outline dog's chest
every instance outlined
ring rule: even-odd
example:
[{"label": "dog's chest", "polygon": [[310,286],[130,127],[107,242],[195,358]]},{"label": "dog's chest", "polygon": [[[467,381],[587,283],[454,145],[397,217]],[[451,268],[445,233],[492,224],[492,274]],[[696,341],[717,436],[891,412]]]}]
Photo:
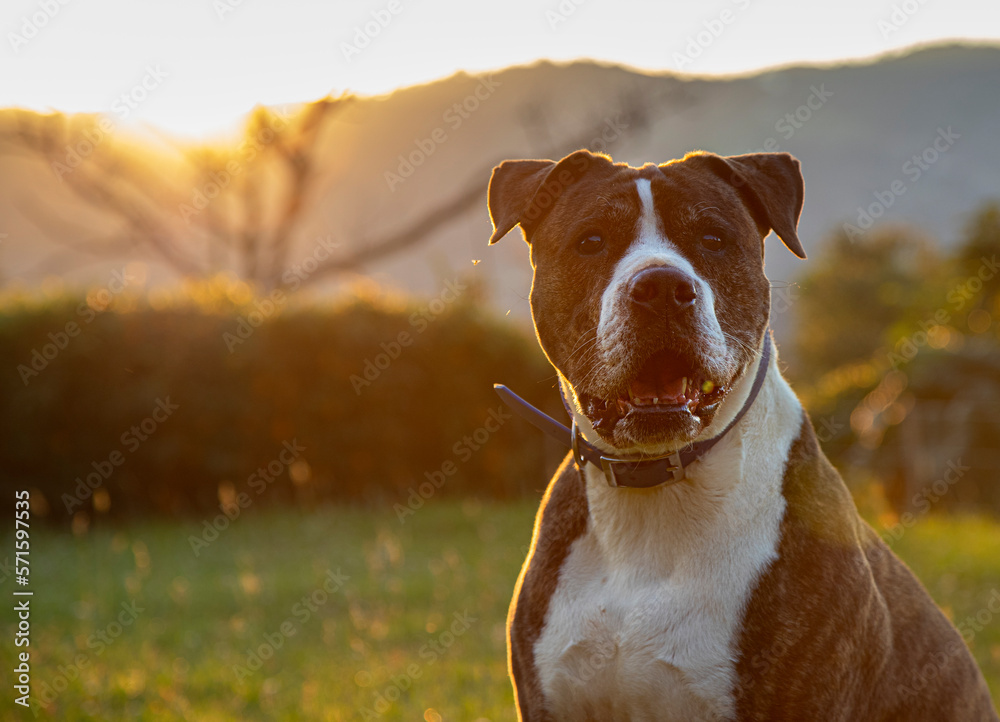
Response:
[{"label": "dog's chest", "polygon": [[725,720],[730,712],[733,665],[731,624],[723,611],[730,606],[702,585],[680,580],[631,580],[611,572],[593,550],[594,540],[580,540],[563,570],[563,582],[551,603],[546,628],[537,645],[535,658],[548,704],[559,720]]},{"label": "dog's chest", "polygon": [[776,557],[785,502],[780,493],[781,463],[777,458],[766,467],[750,471],[739,485],[723,494],[705,494],[706,488],[665,492],[659,500],[642,499],[640,504],[619,503],[623,497],[590,485],[590,505],[597,518],[574,544],[560,571],[558,587],[550,602],[544,628],[535,646],[535,662],[549,711],[559,720],[702,721],[732,719],[734,712],[735,667],[743,611],[759,575]]}]

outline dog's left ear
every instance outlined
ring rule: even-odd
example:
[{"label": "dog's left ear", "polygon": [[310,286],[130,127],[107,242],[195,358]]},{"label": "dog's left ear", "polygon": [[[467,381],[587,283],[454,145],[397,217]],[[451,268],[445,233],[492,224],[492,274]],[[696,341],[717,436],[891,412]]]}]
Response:
[{"label": "dog's left ear", "polygon": [[797,235],[796,228],[803,204],[804,184],[798,160],[788,153],[759,153],[736,156],[722,157],[707,153],[699,153],[698,155],[707,160],[717,174],[736,188],[743,198],[762,232],[774,231],[790,251],[800,258],[806,258],[806,254]]}]

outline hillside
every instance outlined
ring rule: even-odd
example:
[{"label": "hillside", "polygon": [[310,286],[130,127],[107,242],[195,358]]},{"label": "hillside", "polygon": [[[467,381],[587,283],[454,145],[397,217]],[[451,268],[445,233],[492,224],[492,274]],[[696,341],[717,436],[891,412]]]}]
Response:
[{"label": "hillside", "polygon": [[[860,209],[879,202],[885,211],[876,223],[907,222],[948,244],[970,210],[985,198],[1000,195],[1000,143],[996,143],[1000,105],[995,86],[1000,73],[1000,47],[943,46],[846,66],[785,68],[745,77],[717,79],[654,75],[587,62],[562,65],[547,63],[503,70],[490,76],[459,75],[381,97],[361,98],[330,122],[323,145],[324,190],[299,232],[303,256],[319,237],[330,235],[344,248],[406,226],[414,217],[473,184],[483,187],[483,205],[458,216],[428,242],[364,270],[382,283],[422,293],[438,293],[444,280],[462,272],[482,279],[500,310],[525,319],[530,278],[526,249],[514,235],[492,249],[485,246],[490,230],[484,195],[491,166],[505,158],[545,155],[588,128],[605,125],[613,158],[636,164],[670,159],[696,147],[732,155],[766,148],[790,151],[802,160],[808,193],[799,233],[813,262],[821,253],[824,236],[846,221],[858,225]],[[37,285],[45,276],[58,275],[73,283],[103,283],[125,257],[97,257],[73,250],[74,224],[82,217],[96,234],[106,231],[107,219],[89,214],[65,191],[57,175],[31,155],[10,144],[0,154],[0,258],[0,284]],[[793,280],[805,265],[769,240],[768,271],[773,280]],[[54,208],[68,223],[55,243],[38,228],[37,207]],[[152,256],[134,250],[135,259],[147,262],[149,283],[170,283],[175,277]],[[408,178],[401,158],[422,147],[431,151]],[[10,124],[10,111],[0,112],[0,128]],[[475,110],[457,110],[454,104],[465,102]],[[621,115],[623,106],[643,114]]]}]

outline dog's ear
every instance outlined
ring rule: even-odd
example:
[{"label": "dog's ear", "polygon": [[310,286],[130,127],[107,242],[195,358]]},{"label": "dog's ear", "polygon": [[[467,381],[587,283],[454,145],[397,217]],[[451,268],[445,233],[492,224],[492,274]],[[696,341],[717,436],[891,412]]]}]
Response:
[{"label": "dog's ear", "polygon": [[494,231],[488,243],[496,243],[515,226],[520,224],[525,240],[529,240],[530,234],[552,207],[560,194],[570,185],[576,182],[587,170],[593,160],[600,158],[607,162],[607,158],[595,155],[586,150],[579,150],[558,161],[548,160],[511,160],[505,161],[493,169],[488,191],[488,205]]},{"label": "dog's ear", "polygon": [[489,241],[491,245],[497,242],[520,222],[531,199],[555,164],[553,160],[506,160],[493,169],[488,190],[488,207],[494,231]]},{"label": "dog's ear", "polygon": [[723,157],[708,153],[691,154],[706,159],[717,174],[737,189],[750,211],[762,233],[774,231],[790,251],[800,258],[806,258],[806,254],[797,235],[796,228],[803,205],[804,187],[799,161],[790,154],[783,153],[760,153]]}]

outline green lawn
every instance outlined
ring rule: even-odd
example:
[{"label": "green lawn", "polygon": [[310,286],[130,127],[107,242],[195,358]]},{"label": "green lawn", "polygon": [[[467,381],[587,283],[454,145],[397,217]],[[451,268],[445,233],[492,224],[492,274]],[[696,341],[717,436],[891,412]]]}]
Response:
[{"label": "green lawn", "polygon": [[[247,512],[195,556],[187,537],[201,532],[201,523],[142,523],[123,529],[93,529],[78,537],[32,529],[32,694],[47,699],[39,717],[53,719],[240,719],[513,721],[514,717],[505,664],[504,620],[511,590],[529,539],[534,505],[431,501],[401,525],[394,513],[345,508],[314,511]],[[1000,588],[1000,525],[980,520],[952,520],[927,517],[894,544],[957,622],[986,608],[992,590]],[[1000,615],[975,634],[972,645],[996,696],[1000,700]],[[6,640],[0,647],[1,680],[12,670],[14,647]],[[2,638],[13,640],[12,613],[3,614]],[[15,586],[9,576],[0,585],[6,599]],[[4,684],[5,708],[12,704],[10,684]],[[14,548],[8,534],[3,548]],[[268,658],[258,661],[248,649]]]}]

